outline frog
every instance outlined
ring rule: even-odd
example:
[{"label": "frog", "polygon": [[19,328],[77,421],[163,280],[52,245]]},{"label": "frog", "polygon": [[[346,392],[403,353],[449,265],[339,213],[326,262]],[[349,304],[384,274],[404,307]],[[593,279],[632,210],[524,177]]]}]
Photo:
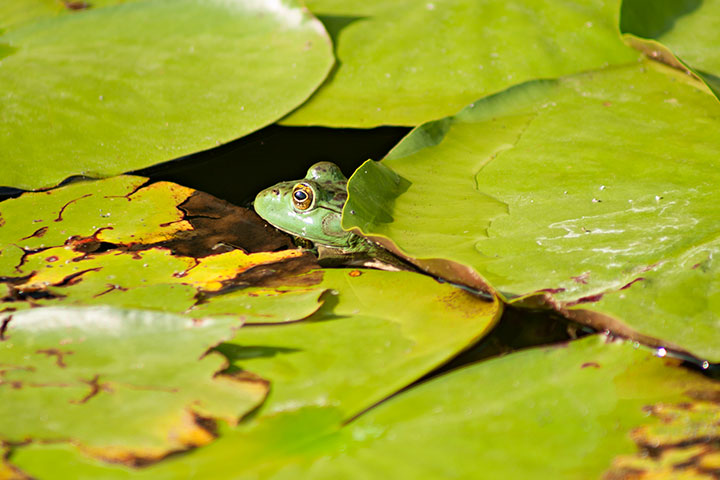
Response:
[{"label": "frog", "polygon": [[323,266],[361,266],[391,270],[412,270],[407,263],[367,238],[342,228],[341,221],[343,208],[347,200],[347,179],[338,166],[332,162],[322,161],[311,166],[303,179],[280,182],[258,193],[253,204],[257,214],[267,222],[278,229],[312,244],[318,253],[319,263]]}]

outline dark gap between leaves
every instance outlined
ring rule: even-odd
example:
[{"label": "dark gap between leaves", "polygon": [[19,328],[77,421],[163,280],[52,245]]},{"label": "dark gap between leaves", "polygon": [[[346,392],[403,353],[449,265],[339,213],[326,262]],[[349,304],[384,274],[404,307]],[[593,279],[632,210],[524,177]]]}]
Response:
[{"label": "dark gap between leaves", "polygon": [[337,164],[346,176],[350,176],[366,159],[381,160],[411,129],[404,127],[382,127],[371,129],[338,129],[319,127],[288,127],[272,125],[254,133],[220,146],[130,173],[148,177],[153,181],[170,181],[208,193],[237,205],[248,206],[260,190],[281,181],[303,178],[309,166],[320,161],[330,161]]}]

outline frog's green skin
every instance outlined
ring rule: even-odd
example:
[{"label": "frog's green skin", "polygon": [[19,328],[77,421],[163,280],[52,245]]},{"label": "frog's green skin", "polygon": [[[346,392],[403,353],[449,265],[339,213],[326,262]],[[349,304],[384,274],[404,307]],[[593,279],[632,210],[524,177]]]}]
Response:
[{"label": "frog's green skin", "polygon": [[[403,264],[392,269],[407,269],[407,265],[385,250],[361,236],[343,230],[341,224],[342,209],[347,199],[347,179],[335,164],[328,162],[320,162],[310,167],[304,179],[279,183],[260,192],[254,202],[254,208],[261,217],[280,230],[313,242],[318,249],[320,258],[364,258],[364,261],[347,261],[342,263],[363,264],[367,266],[377,266],[366,260],[380,258],[382,263],[398,263]],[[307,207],[293,198],[296,189],[311,193],[312,200]],[[390,262],[384,257],[392,257]]]}]

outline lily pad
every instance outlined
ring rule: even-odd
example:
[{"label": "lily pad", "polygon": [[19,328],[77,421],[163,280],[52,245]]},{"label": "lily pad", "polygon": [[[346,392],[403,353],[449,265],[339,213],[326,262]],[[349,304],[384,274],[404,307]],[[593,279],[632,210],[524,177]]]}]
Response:
[{"label": "lily pad", "polygon": [[[620,321],[641,333],[656,336],[711,361],[720,361],[720,347],[707,332],[720,332],[720,311],[716,302],[705,295],[714,288],[679,288],[683,278],[699,280],[686,270],[708,259],[703,253],[713,251],[720,220],[715,200],[719,182],[720,143],[714,132],[720,128],[720,104],[689,76],[653,62],[548,81],[531,82],[477,102],[458,115],[417,128],[379,164],[368,162],[349,179],[349,199],[343,213],[343,228],[356,229],[413,258],[433,272],[458,274],[456,280],[500,292],[507,299],[538,292],[548,295],[556,308],[575,307],[594,312],[594,302],[613,292],[623,291],[606,317],[595,327],[615,329]],[[648,304],[661,297],[676,305],[673,319],[664,316],[658,306],[659,317],[647,315]],[[648,282],[642,287],[632,285],[660,270],[667,281]],[[398,187],[379,192],[377,178]],[[677,315],[681,304],[693,317]],[[698,258],[688,265],[685,259]]]},{"label": "lily pad", "polygon": [[[274,302],[286,290],[264,285],[262,295],[254,288],[235,291],[280,276],[305,272],[316,265],[310,255],[300,250],[287,248],[292,244],[286,236],[272,231],[254,212],[227,204],[208,195],[168,182],[146,184],[147,178],[124,176],[93,182],[80,182],[47,192],[25,194],[0,204],[0,221],[5,222],[0,232],[0,242],[5,246],[0,253],[1,311],[15,311],[39,305],[83,305],[100,304],[160,310],[182,313],[196,305],[208,315],[213,306],[224,305],[212,311],[244,319],[251,317],[274,321],[290,321],[308,316],[320,307],[319,297],[325,289],[314,286],[320,279],[306,283],[301,305],[297,295],[282,296],[296,301]],[[234,289],[231,299],[220,300],[227,289]]]},{"label": "lily pad", "polygon": [[233,334],[234,320],[210,319],[195,320],[167,314],[96,307],[83,309],[51,308],[34,309],[16,314],[5,325],[0,351],[2,374],[0,389],[3,421],[0,437],[4,443],[28,442],[71,442],[87,453],[101,458],[132,464],[159,458],[171,452],[205,444],[215,437],[208,425],[220,419],[233,423],[260,403],[266,395],[268,384],[260,379],[216,375],[227,363],[219,354],[205,355],[207,350]]},{"label": "lily pad", "polygon": [[260,408],[260,415],[265,416],[309,406],[333,406],[343,418],[347,419],[408,384],[469,346],[487,333],[498,319],[502,309],[499,301],[484,299],[449,284],[441,284],[429,277],[408,272],[391,272],[368,270],[327,269],[319,286],[329,290],[322,307],[316,314],[302,321],[290,324],[249,327],[241,329],[233,340],[218,347],[231,361],[232,365],[272,380],[273,386],[267,402]]},{"label": "lily pad", "polygon": [[334,62],[330,40],[321,24],[293,0],[276,2],[204,0],[145,0],[82,10],[73,13],[24,22],[0,34],[0,106],[0,121],[5,127],[0,135],[1,185],[27,189],[50,187],[73,175],[104,177],[141,168],[221,144],[270,124],[302,103],[322,82]]},{"label": "lily pad", "polygon": [[241,315],[245,323],[250,325],[285,322],[298,320],[307,317],[317,311],[321,304],[320,296],[327,290],[318,286],[306,288],[279,287],[281,288],[253,287],[212,297],[194,306],[190,312],[194,315],[206,315],[210,316],[227,315]]},{"label": "lily pad", "polygon": [[345,1],[310,1],[309,8],[322,19],[331,31],[344,27],[334,34],[338,67],[323,86],[300,108],[281,122],[288,125],[316,125],[366,128],[381,125],[415,125],[454,114],[473,100],[531,79],[551,78],[631,61],[639,56],[624,44],[617,32],[619,1],[563,2],[542,0],[522,1],[495,0],[480,2],[472,0],[406,0],[390,2],[355,2]]},{"label": "lily pad", "polygon": [[[623,0],[620,21],[621,31],[629,35],[632,41],[638,40],[643,49],[657,55],[661,54],[663,48],[658,48],[657,42],[677,56],[683,64],[699,75],[714,91],[720,99],[720,51],[716,48],[720,39],[720,2],[713,0],[686,0],[682,1],[662,0],[658,1],[638,0]],[[648,42],[642,42],[642,38],[652,40]]]},{"label": "lily pad", "polygon": [[[720,390],[718,383],[679,367],[677,361],[657,358],[645,350],[634,348],[631,343],[609,342],[603,336],[593,336],[564,346],[529,350],[468,367],[430,381],[395,396],[346,425],[331,427],[335,419],[331,408],[304,408],[243,425],[208,447],[131,474],[68,454],[62,447],[40,445],[19,449],[10,460],[40,479],[47,475],[48,467],[85,474],[81,478],[171,478],[191,472],[203,477],[284,479],[291,478],[598,478],[618,472],[618,468],[631,454],[651,465],[655,461],[642,442],[650,436],[659,440],[653,446],[665,454],[689,448],[687,444],[676,444],[675,440],[704,441],[703,433],[713,427],[699,427],[704,420],[716,418],[720,409],[717,400]],[[695,466],[687,463],[673,466],[671,473],[680,474]],[[697,464],[713,460],[710,452],[697,457]]]}]

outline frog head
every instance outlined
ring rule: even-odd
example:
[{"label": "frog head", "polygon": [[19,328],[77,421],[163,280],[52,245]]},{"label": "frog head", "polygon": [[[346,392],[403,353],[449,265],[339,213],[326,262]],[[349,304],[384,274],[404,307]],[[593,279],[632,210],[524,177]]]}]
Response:
[{"label": "frog head", "polygon": [[261,217],[278,229],[311,241],[318,245],[341,248],[351,246],[355,235],[342,229],[341,224],[341,215],[343,206],[347,198],[347,179],[335,164],[328,162],[320,162],[310,167],[304,179],[279,183],[260,192],[254,202],[254,208]]}]

